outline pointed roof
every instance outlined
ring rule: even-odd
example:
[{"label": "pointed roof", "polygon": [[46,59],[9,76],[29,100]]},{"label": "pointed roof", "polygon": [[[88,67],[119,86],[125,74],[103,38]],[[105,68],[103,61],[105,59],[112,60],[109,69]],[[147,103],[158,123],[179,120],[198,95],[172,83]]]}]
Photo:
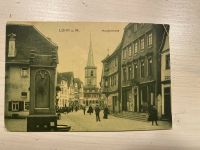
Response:
[{"label": "pointed roof", "polygon": [[92,47],[91,34],[90,35],[90,40],[89,51],[88,55],[87,66],[95,66],[94,63],[93,52]]}]

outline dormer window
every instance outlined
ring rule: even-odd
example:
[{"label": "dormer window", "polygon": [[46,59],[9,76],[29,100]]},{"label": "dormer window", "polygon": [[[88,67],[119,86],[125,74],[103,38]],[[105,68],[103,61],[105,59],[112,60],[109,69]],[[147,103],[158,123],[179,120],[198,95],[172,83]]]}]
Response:
[{"label": "dormer window", "polygon": [[8,45],[9,43],[8,48],[8,57],[15,57],[16,55],[16,50],[15,43],[15,39],[16,35],[12,33],[8,35],[9,37],[9,41]]}]

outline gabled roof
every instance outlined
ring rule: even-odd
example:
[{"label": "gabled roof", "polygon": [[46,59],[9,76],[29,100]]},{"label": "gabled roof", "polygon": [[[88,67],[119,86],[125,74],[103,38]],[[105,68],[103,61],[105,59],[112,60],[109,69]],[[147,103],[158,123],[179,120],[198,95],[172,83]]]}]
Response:
[{"label": "gabled roof", "polygon": [[[38,54],[49,56],[53,55],[52,54],[52,50],[56,51],[55,52],[56,57],[56,61],[58,64],[58,56],[57,52],[58,46],[50,40],[44,35],[36,28],[32,25],[16,24],[7,24],[6,27],[6,62],[11,62],[16,63],[14,62],[23,63],[29,63],[30,56],[30,52],[31,50],[35,50],[35,53]],[[8,35],[11,35],[9,34],[14,34],[16,35],[15,38],[16,56],[14,57],[8,57],[8,43],[9,39]]]},{"label": "gabled roof", "polygon": [[74,76],[73,72],[61,72],[63,73],[58,73],[57,76],[57,83],[60,84],[61,82],[61,80],[63,80],[67,81],[68,88],[69,87],[71,82],[75,82],[72,80],[74,80]]},{"label": "gabled roof", "polygon": [[80,86],[84,83],[78,78],[74,78],[74,83],[77,83],[79,89],[82,87]]},{"label": "gabled roof", "polygon": [[101,61],[104,62],[108,60],[114,56],[117,52],[119,49],[120,51],[121,45],[121,41],[119,45],[118,43],[118,45],[111,55],[107,55],[106,58],[105,58]]}]

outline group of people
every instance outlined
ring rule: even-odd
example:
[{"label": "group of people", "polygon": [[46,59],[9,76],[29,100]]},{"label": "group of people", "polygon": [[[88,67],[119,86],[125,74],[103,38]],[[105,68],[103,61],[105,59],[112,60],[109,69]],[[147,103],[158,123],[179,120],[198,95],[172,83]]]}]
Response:
[{"label": "group of people", "polygon": [[[91,114],[90,115],[95,111],[96,119],[97,123],[99,121],[100,123],[100,112],[101,110],[99,106],[100,105],[96,105],[93,111],[93,107],[90,105],[87,111],[87,113]],[[109,110],[107,106],[106,105],[103,111],[104,115],[103,117],[104,119],[108,119]],[[85,105],[83,108],[83,112],[85,116],[86,109]]]}]

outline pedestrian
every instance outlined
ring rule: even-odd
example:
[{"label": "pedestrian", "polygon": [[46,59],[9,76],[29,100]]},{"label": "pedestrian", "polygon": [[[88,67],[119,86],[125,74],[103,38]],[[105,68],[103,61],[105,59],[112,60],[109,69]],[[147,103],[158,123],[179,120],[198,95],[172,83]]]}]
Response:
[{"label": "pedestrian", "polygon": [[104,112],[104,117],[102,118],[107,119],[108,119],[109,110],[107,106],[105,106],[104,110],[103,114]]},{"label": "pedestrian", "polygon": [[149,120],[152,121],[152,125],[154,125],[154,121],[158,127],[157,119],[159,118],[157,117],[158,113],[156,107],[152,105],[150,108],[149,115]]},{"label": "pedestrian", "polygon": [[86,107],[84,106],[82,107],[83,111],[83,112],[85,116]]},{"label": "pedestrian", "polygon": [[72,113],[74,109],[74,108],[73,104],[71,107]]},{"label": "pedestrian", "polygon": [[78,106],[75,106],[75,110],[77,113],[78,110]]},{"label": "pedestrian", "polygon": [[91,105],[90,105],[87,112],[88,113],[91,115],[92,112],[93,114],[93,109]]},{"label": "pedestrian", "polygon": [[96,119],[97,123],[99,121],[100,123],[100,119],[99,112],[100,114],[100,109],[98,105],[96,105],[95,109]]}]

